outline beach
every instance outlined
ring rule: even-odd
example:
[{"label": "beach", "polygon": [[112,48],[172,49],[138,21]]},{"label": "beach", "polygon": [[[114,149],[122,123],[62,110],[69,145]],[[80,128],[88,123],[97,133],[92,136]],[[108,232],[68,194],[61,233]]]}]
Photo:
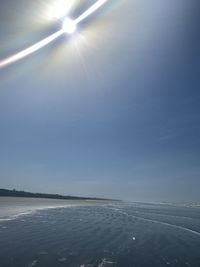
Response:
[{"label": "beach", "polygon": [[[71,201],[62,205],[55,200],[51,200],[51,206],[46,204],[46,199],[41,205],[41,199],[34,202],[36,207],[40,203],[40,208],[32,208],[32,211],[22,213],[18,216],[9,215],[0,221],[0,267],[7,267],[15,266],[24,267],[40,266],[98,267],[109,266],[128,267],[179,266],[177,267],[189,266],[200,267],[200,262],[199,248],[200,246],[200,211],[199,207],[191,207],[162,204],[127,203],[123,202],[103,203],[99,202],[93,203]],[[27,202],[32,200],[20,199],[18,201],[25,204]],[[9,200],[7,205],[11,205],[12,200]]]}]

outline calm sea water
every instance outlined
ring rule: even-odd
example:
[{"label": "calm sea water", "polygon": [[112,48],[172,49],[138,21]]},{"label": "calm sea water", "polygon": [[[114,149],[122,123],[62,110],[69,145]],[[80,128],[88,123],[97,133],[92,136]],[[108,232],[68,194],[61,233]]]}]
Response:
[{"label": "calm sea water", "polygon": [[44,267],[48,266],[53,267],[57,266],[80,267],[102,267],[106,266],[127,267],[149,267],[176,266],[180,267],[189,266],[200,267],[200,207],[191,207],[170,205],[130,203],[104,203],[98,202],[92,203],[71,201],[69,202],[41,200],[0,198],[0,267],[7,267],[15,266],[24,267],[34,267],[32,266]]}]

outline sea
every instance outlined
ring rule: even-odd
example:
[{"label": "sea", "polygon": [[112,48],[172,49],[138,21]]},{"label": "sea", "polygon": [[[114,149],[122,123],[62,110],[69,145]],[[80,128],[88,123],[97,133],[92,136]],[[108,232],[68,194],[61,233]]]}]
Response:
[{"label": "sea", "polygon": [[104,201],[58,200],[19,198],[0,197],[0,267],[84,267],[161,267],[165,266],[190,267],[200,267],[200,206],[196,204],[151,203]]}]

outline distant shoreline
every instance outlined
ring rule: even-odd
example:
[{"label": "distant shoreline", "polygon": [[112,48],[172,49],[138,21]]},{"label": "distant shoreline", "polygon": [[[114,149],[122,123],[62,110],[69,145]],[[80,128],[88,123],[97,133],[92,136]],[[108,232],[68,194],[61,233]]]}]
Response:
[{"label": "distant shoreline", "polygon": [[51,199],[68,200],[94,200],[111,201],[120,201],[118,200],[102,198],[84,197],[71,196],[67,196],[56,194],[38,193],[33,193],[24,191],[20,191],[13,189],[14,190],[4,189],[0,189],[0,197],[16,197],[33,198],[38,198]]}]

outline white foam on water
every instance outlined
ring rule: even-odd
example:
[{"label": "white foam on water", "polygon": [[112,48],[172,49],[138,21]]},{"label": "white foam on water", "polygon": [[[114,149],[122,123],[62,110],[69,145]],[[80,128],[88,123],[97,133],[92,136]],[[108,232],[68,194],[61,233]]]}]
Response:
[{"label": "white foam on water", "polygon": [[93,267],[95,265],[91,264],[81,264],[80,267]]},{"label": "white foam on water", "polygon": [[9,197],[0,197],[0,222],[14,220],[21,216],[31,214],[38,211],[43,210],[53,209],[66,208],[70,208],[83,207],[87,206],[102,205],[106,203],[99,201],[72,200],[68,200],[48,199],[31,198]]},{"label": "white foam on water", "polygon": [[147,221],[153,223],[164,225],[170,227],[182,230],[188,232],[197,236],[200,237],[200,233],[191,229],[184,227],[172,224],[166,222],[156,221],[158,220],[147,219],[143,217],[132,215],[129,214],[120,210],[116,210],[116,208],[107,208],[109,209],[117,211],[119,213],[124,215],[135,219],[135,218],[138,219],[145,221]]},{"label": "white foam on water", "polygon": [[[19,217],[27,215],[32,214],[37,211],[35,210],[29,210],[25,212],[21,212],[19,213],[14,215],[10,215],[10,216],[5,218],[4,216],[4,218],[0,218],[0,222],[2,222],[14,220],[19,218]],[[25,221],[24,219],[23,221]]]},{"label": "white foam on water", "polygon": [[33,262],[28,265],[28,267],[33,267],[37,264],[38,260],[34,260]]},{"label": "white foam on water", "polygon": [[184,216],[180,215],[182,216],[170,214],[164,214],[152,212],[137,211],[133,211],[138,214],[142,214],[146,215],[145,214],[149,215],[149,214],[158,216],[163,217],[170,217],[182,219],[193,220],[197,218],[186,217],[188,216]]},{"label": "white foam on water", "polygon": [[64,262],[68,259],[64,257],[63,258],[59,258],[58,261],[60,262]]},{"label": "white foam on water", "polygon": [[108,265],[114,265],[117,263],[115,262],[110,259],[103,258],[99,264],[98,263],[98,267],[102,267]]}]

